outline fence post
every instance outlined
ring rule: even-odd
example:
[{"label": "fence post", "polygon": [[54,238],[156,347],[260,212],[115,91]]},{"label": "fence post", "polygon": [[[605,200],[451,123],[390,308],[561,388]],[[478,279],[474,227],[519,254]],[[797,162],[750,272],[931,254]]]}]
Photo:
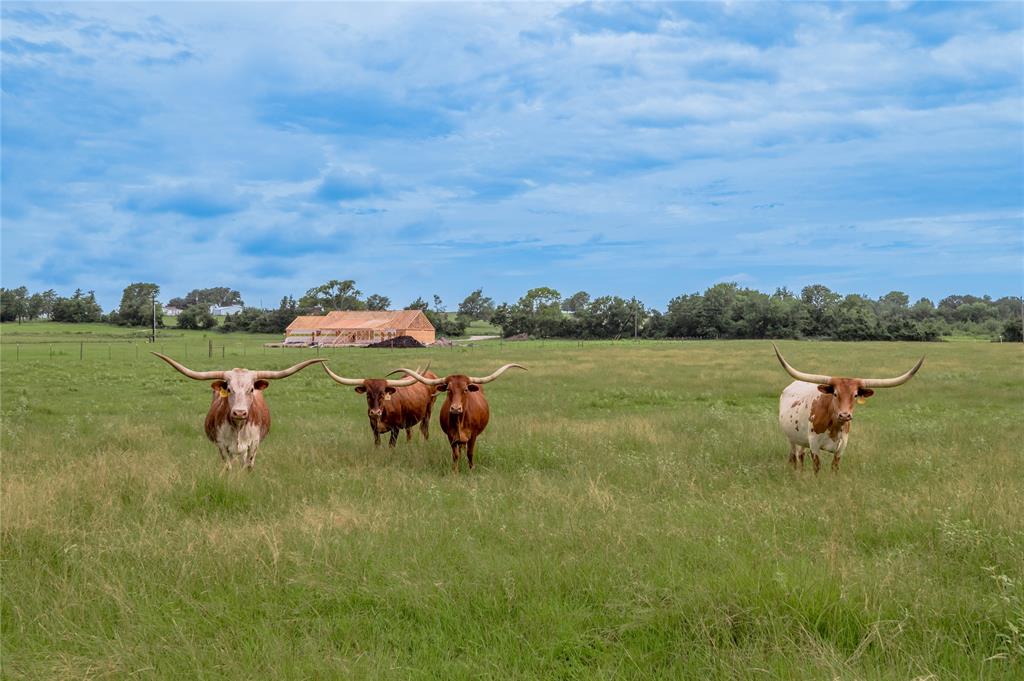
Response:
[{"label": "fence post", "polygon": [[111,344],[108,343],[108,359],[109,361],[112,357],[111,352]]},{"label": "fence post", "polygon": [[185,343],[184,352],[184,356],[187,360],[188,356],[188,349],[187,342]]},{"label": "fence post", "polygon": [[20,344],[16,344],[16,360],[20,359]]},{"label": "fence post", "polygon": [[212,359],[213,349],[213,343],[211,338],[208,342],[208,357]]},{"label": "fence post", "polygon": [[225,353],[226,345],[222,345],[222,358],[226,357],[225,356]]},{"label": "fence post", "polygon": [[134,343],[135,351],[135,356],[137,360],[139,356],[139,350],[137,342],[135,345]]}]

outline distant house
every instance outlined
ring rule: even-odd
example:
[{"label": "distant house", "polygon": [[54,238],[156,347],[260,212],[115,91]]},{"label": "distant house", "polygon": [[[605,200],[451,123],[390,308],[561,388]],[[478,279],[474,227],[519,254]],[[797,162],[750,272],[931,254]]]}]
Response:
[{"label": "distant house", "polygon": [[299,316],[286,329],[285,345],[312,345],[327,346],[364,345],[404,335],[410,336],[427,345],[435,342],[435,329],[421,310],[399,310],[395,311],[333,311],[325,315]]},{"label": "distant house", "polygon": [[213,305],[210,308],[210,313],[215,316],[221,316],[229,314],[236,314],[240,312],[245,308],[241,305],[219,306]]},{"label": "distant house", "polygon": [[182,309],[174,306],[166,306],[162,308],[164,315],[175,317],[181,314]]}]

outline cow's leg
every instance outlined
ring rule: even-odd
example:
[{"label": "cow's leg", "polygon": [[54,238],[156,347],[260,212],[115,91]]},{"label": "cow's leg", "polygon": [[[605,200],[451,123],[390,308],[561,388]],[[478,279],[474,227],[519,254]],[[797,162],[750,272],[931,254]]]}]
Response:
[{"label": "cow's leg", "polygon": [[798,456],[800,457],[802,465],[802,447],[795,443],[791,443],[790,448],[789,458],[789,462],[795,470],[796,469]]},{"label": "cow's leg", "polygon": [[433,398],[432,396],[427,405],[426,414],[420,425],[421,434],[425,440],[429,440],[429,424],[431,419],[433,403]]},{"label": "cow's leg", "polygon": [[375,426],[371,426],[374,437],[374,443],[376,447],[381,447],[381,442],[380,434]]},{"label": "cow's leg", "polygon": [[248,450],[245,459],[244,458],[245,470],[252,471],[255,462],[257,447],[251,446]]},{"label": "cow's leg", "polygon": [[409,427],[405,429],[405,430],[407,437],[407,442],[411,442],[412,440],[412,427]]},{"label": "cow's leg", "polygon": [[815,475],[820,471],[821,460],[820,462],[820,445],[816,444],[813,439],[810,446],[814,469]]},{"label": "cow's leg", "polygon": [[804,466],[805,453],[806,449],[803,446],[799,447],[798,457],[800,469],[803,470]]},{"label": "cow's leg", "polygon": [[459,473],[459,462],[460,446],[458,442],[451,442],[452,454],[452,467],[453,473]]},{"label": "cow's leg", "polygon": [[399,433],[399,427],[392,427],[390,430],[389,447],[394,448],[396,447],[396,445]]},{"label": "cow's leg", "polygon": [[839,471],[839,467],[842,454],[845,449],[845,443],[841,443],[835,450],[831,466],[831,470],[835,473]]},{"label": "cow's leg", "polygon": [[470,471],[474,466],[474,454],[476,439],[475,435],[469,439],[466,452],[467,460]]},{"label": "cow's leg", "polygon": [[232,466],[231,455],[229,450],[225,447],[218,444],[217,447],[222,460],[222,467],[221,472],[231,471]]}]

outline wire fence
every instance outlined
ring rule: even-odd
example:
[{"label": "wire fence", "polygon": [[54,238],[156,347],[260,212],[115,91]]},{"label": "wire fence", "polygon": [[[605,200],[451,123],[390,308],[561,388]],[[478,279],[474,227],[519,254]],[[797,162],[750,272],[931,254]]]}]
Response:
[{"label": "wire fence", "polygon": [[6,361],[48,360],[65,361],[116,360],[127,361],[152,359],[151,352],[158,352],[182,361],[186,360],[242,358],[273,361],[280,358],[284,361],[314,357],[331,357],[347,348],[279,347],[270,347],[260,341],[216,343],[212,341],[200,344],[194,341],[178,340],[162,341],[158,339],[156,343],[123,341],[35,342],[6,342],[0,345],[0,357]]},{"label": "wire fence", "polygon": [[[272,361],[288,362],[314,357],[327,357],[338,356],[347,351],[365,349],[361,346],[317,347],[300,346],[284,347],[259,339],[224,342],[158,338],[156,343],[140,340],[36,341],[0,342],[0,358],[4,361],[30,361],[35,360],[80,361],[115,360],[122,361],[149,360],[152,352],[159,352],[181,361],[188,360],[243,358],[253,362]],[[576,339],[548,339],[527,341],[531,347],[558,346],[580,348],[634,344],[635,339],[580,340]],[[425,349],[441,351],[465,350],[486,347],[504,350],[520,345],[520,341],[495,340],[459,341],[447,346],[433,346]],[[418,349],[417,348],[372,348],[385,352]]]}]

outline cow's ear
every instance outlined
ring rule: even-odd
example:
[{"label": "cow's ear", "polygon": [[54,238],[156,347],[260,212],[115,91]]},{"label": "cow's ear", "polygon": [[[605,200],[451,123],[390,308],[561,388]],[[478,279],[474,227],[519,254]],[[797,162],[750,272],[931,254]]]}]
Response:
[{"label": "cow's ear", "polygon": [[394,394],[397,390],[395,387],[389,386],[385,388],[385,392],[388,394]]},{"label": "cow's ear", "polygon": [[361,394],[365,393],[367,389],[366,388],[365,386],[359,385],[361,386],[356,386],[354,389],[356,393]]},{"label": "cow's ear", "polygon": [[257,379],[254,383],[254,388],[257,390],[265,390],[270,384],[268,380],[262,379]]},{"label": "cow's ear", "polygon": [[470,392],[476,392],[480,390],[480,386],[476,384],[472,383],[471,383],[467,386],[467,390]]},{"label": "cow's ear", "polygon": [[448,387],[447,383],[442,383],[435,386],[438,391],[441,392],[446,392],[448,388]]},{"label": "cow's ear", "polygon": [[874,390],[867,388],[860,388],[858,391],[857,396],[862,398],[866,398],[870,397],[874,394]]},{"label": "cow's ear", "polygon": [[816,387],[821,393],[828,394],[833,394],[834,390],[833,386],[826,384],[820,384]]},{"label": "cow's ear", "polygon": [[217,380],[212,383],[211,386],[213,390],[218,392],[227,390],[227,383],[222,380]]}]

